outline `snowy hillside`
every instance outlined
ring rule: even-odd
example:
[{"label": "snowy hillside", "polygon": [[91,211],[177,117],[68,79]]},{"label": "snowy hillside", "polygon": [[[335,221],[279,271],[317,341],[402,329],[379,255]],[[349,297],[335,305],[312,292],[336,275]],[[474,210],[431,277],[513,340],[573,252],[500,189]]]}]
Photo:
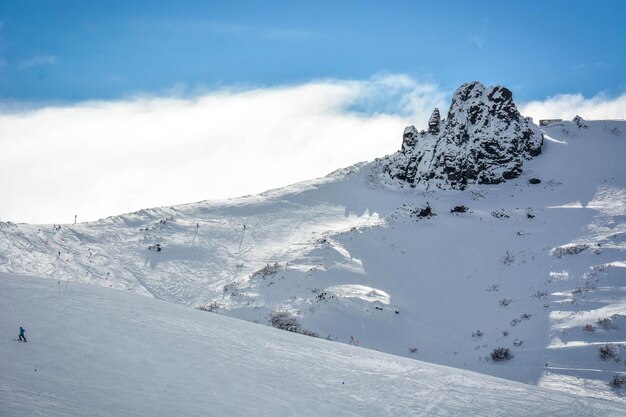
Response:
[{"label": "snowy hillside", "polygon": [[373,416],[396,415],[452,416],[467,415],[496,416],[617,416],[626,414],[626,406],[543,389],[474,373],[425,363],[286,332],[139,296],[81,284],[12,276],[0,273],[0,330],[3,335],[16,334],[20,324],[26,328],[27,344],[5,337],[0,343],[0,416],[154,416],[161,415],[208,416]]},{"label": "snowy hillside", "polygon": [[[521,176],[499,184],[470,185],[464,190],[399,189],[388,185],[385,159],[337,171],[326,177],[251,197],[145,210],[89,223],[56,226],[0,223],[0,272],[82,282],[126,290],[264,324],[286,327],[344,343],[354,342],[366,348],[625,403],[623,392],[609,387],[606,382],[617,373],[626,372],[626,220],[626,123],[622,122],[562,122],[545,128],[541,155],[524,161]],[[512,359],[494,363],[490,355],[498,348],[510,349]],[[418,216],[428,205],[434,216]]]}]

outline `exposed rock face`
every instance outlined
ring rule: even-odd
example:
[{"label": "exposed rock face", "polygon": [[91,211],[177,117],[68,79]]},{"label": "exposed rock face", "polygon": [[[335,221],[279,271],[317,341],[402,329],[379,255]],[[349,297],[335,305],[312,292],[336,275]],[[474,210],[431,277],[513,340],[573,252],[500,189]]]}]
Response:
[{"label": "exposed rock face", "polygon": [[454,93],[451,105],[446,119],[440,120],[439,112],[436,108],[429,121],[429,131],[418,133],[413,126],[405,128],[401,150],[383,161],[384,180],[414,187],[421,183],[442,188],[464,189],[469,183],[494,184],[518,177],[522,172],[523,161],[540,154],[543,141],[543,137],[538,128],[532,123],[532,119],[522,117],[514,104],[511,91],[501,86],[487,88],[479,82],[471,82],[463,85]]},{"label": "exposed rock face", "polygon": [[440,132],[440,122],[441,124],[439,109],[435,108],[429,120],[428,125],[429,127],[428,132],[432,134],[436,134]]}]

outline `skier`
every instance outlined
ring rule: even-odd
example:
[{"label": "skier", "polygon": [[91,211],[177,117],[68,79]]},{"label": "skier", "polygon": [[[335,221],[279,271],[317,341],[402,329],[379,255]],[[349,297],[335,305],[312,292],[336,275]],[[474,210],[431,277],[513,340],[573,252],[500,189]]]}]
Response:
[{"label": "skier", "polygon": [[24,335],[25,331],[25,329],[24,328],[20,326],[20,331],[19,338],[18,340],[20,341],[27,342],[27,341]]}]

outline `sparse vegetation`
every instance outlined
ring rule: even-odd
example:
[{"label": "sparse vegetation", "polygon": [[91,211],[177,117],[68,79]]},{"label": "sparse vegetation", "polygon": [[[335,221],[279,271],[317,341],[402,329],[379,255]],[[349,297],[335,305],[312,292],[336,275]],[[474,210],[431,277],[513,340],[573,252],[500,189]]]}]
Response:
[{"label": "sparse vegetation", "polygon": [[540,182],[542,181],[538,178],[534,177],[528,180],[529,184],[533,184],[534,185],[542,183]]},{"label": "sparse vegetation", "polygon": [[591,324],[585,324],[587,325],[583,326],[582,330],[588,332],[595,332],[595,327]]},{"label": "sparse vegetation", "polygon": [[160,252],[162,249],[162,247],[160,243],[156,243],[148,246],[148,250]]},{"label": "sparse vegetation", "polygon": [[497,210],[492,212],[491,215],[495,218],[508,218],[510,217],[508,213],[503,209],[499,210]]},{"label": "sparse vegetation", "polygon": [[613,322],[611,318],[599,318],[596,322],[597,326],[607,330],[612,329],[617,329],[617,327]]},{"label": "sparse vegetation", "polygon": [[276,263],[272,265],[268,263],[268,264],[253,274],[253,276],[261,276],[264,278],[270,275],[273,275],[280,271],[283,267],[278,263]]},{"label": "sparse vegetation", "polygon": [[210,312],[217,312],[221,306],[220,305],[217,301],[215,301],[207,305],[201,305],[196,307],[196,309],[203,311]]},{"label": "sparse vegetation", "polygon": [[467,206],[462,205],[458,205],[451,209],[451,213],[463,213],[467,212],[468,208]]},{"label": "sparse vegetation", "polygon": [[501,258],[501,262],[505,265],[507,266],[512,265],[515,261],[515,256],[508,251],[507,251],[505,255]]},{"label": "sparse vegetation", "polygon": [[617,353],[615,349],[611,345],[607,344],[600,346],[599,351],[598,351],[600,359],[603,360],[613,359],[617,357]]},{"label": "sparse vegetation", "polygon": [[499,347],[493,350],[490,354],[491,360],[497,362],[509,360],[513,358],[513,356],[509,348]]},{"label": "sparse vegetation", "polygon": [[509,298],[504,298],[499,301],[499,305],[505,307],[509,305],[513,302],[513,299]]},{"label": "sparse vegetation", "polygon": [[314,337],[319,337],[316,333],[310,331],[302,328],[296,316],[291,315],[288,311],[280,311],[278,312],[270,312],[270,324],[274,327],[283,330],[287,331],[301,334]]},{"label": "sparse vegetation", "polygon": [[626,384],[626,374],[615,374],[609,381],[609,385],[614,388],[621,388],[622,386]]},{"label": "sparse vegetation", "polygon": [[484,334],[481,330],[477,330],[474,332],[472,332],[472,337],[477,337],[479,338],[483,336]]},{"label": "sparse vegetation", "polygon": [[513,342],[513,345],[517,346],[521,346],[523,344],[523,340],[519,339],[516,338]]}]

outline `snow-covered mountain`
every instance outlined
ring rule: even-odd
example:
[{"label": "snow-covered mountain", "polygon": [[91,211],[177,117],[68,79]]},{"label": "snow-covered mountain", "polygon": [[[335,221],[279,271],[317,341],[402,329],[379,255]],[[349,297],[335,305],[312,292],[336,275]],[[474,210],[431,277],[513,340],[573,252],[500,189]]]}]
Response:
[{"label": "snow-covered mountain", "polygon": [[[620,416],[626,412],[626,406],[530,386],[458,369],[444,367],[286,332],[139,296],[82,284],[0,275],[0,328],[5,336],[0,343],[0,416],[379,416],[465,416],[470,415],[493,416]],[[26,328],[27,343],[17,343],[17,329],[20,324]]]},{"label": "snow-covered mountain", "polygon": [[[263,324],[272,325],[385,352],[624,403],[623,394],[607,385],[607,380],[626,369],[626,285],[626,171],[622,160],[626,152],[626,122],[574,120],[539,128],[519,114],[507,89],[470,83],[458,90],[446,119],[433,115],[428,133],[405,132],[402,150],[392,156],[337,171],[326,177],[249,197],[151,209],[77,225],[37,225],[0,223],[0,272],[89,283],[133,292]],[[508,349],[513,358],[503,361],[491,360],[499,348]],[[412,176],[396,175],[408,166]]]}]

